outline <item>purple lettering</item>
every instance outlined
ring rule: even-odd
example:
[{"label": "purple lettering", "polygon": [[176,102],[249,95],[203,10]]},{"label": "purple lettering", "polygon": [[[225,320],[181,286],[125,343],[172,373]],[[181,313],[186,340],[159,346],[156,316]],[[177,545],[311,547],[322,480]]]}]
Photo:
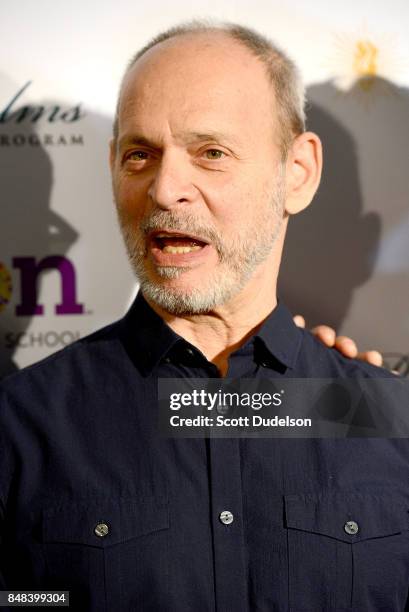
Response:
[{"label": "purple lettering", "polygon": [[61,303],[55,306],[55,311],[57,315],[83,314],[84,310],[83,304],[77,303],[76,294],[76,278],[75,269],[72,263],[68,258],[58,255],[54,255],[45,257],[37,263],[35,257],[17,257],[13,258],[13,267],[20,269],[21,295],[21,303],[16,306],[16,315],[21,316],[25,316],[44,315],[44,306],[38,303],[38,297],[37,282],[40,274],[45,270],[54,269],[59,271],[61,280],[61,290],[62,296]]}]

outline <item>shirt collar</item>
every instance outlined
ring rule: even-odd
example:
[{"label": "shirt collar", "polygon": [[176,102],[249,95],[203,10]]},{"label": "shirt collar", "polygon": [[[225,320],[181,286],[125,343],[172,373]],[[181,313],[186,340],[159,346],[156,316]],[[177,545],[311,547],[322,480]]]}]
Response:
[{"label": "shirt collar", "polygon": [[142,372],[149,375],[157,364],[161,361],[176,343],[183,339],[167,325],[164,321],[150,306],[139,291],[133,303],[122,321],[124,334],[123,337],[126,347],[132,358],[138,365]]},{"label": "shirt collar", "polygon": [[302,334],[300,330],[293,321],[292,315],[284,303],[279,300],[277,305],[264,322],[259,330],[255,335],[274,358],[287,367],[294,368],[297,360],[302,340]]},{"label": "shirt collar", "polygon": [[[149,375],[155,367],[169,352],[177,343],[182,342],[190,346],[188,342],[171,329],[165,322],[150,306],[139,291],[133,303],[122,321],[123,327],[123,339],[132,358],[144,373]],[[287,367],[294,368],[301,344],[302,334],[293,321],[291,313],[280,300],[276,307],[265,320],[259,330],[247,342],[256,341],[276,360]]]}]

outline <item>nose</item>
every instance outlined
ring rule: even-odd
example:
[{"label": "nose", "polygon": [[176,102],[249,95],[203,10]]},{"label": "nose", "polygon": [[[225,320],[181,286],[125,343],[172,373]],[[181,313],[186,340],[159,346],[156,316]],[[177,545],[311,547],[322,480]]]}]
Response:
[{"label": "nose", "polygon": [[188,161],[181,155],[168,153],[163,156],[148,190],[148,195],[159,208],[166,209],[170,209],[177,205],[189,203],[193,201],[197,192],[196,188],[192,182],[192,169]]}]

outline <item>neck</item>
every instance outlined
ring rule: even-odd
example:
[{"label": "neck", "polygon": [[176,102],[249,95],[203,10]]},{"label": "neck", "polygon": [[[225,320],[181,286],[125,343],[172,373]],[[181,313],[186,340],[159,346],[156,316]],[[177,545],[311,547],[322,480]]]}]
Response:
[{"label": "neck", "polygon": [[208,360],[217,366],[221,376],[225,376],[228,368],[228,361],[229,355],[240,347],[258,330],[277,304],[276,291],[277,274],[271,273],[271,268],[266,261],[242,291],[226,303],[217,307],[213,310],[202,314],[176,316],[166,311],[145,297],[152,308],[174,331],[200,350]]}]

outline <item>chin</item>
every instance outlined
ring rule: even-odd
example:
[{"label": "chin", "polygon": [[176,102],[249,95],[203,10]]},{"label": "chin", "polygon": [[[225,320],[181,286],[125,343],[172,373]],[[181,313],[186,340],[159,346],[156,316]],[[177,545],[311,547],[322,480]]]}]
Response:
[{"label": "chin", "polygon": [[218,301],[215,297],[214,292],[209,292],[199,291],[191,287],[179,287],[172,284],[155,283],[151,281],[141,281],[141,289],[145,297],[161,308],[170,313],[176,315],[185,315],[202,314],[208,312],[218,305]]},{"label": "chin", "polygon": [[223,305],[236,295],[240,288],[237,284],[228,284],[225,277],[224,281],[210,282],[206,285],[203,278],[197,280],[195,284],[191,282],[187,283],[177,279],[161,282],[153,281],[146,278],[140,280],[141,289],[146,298],[154,303],[161,308],[170,313],[176,315],[186,315],[203,314],[208,313]]}]

